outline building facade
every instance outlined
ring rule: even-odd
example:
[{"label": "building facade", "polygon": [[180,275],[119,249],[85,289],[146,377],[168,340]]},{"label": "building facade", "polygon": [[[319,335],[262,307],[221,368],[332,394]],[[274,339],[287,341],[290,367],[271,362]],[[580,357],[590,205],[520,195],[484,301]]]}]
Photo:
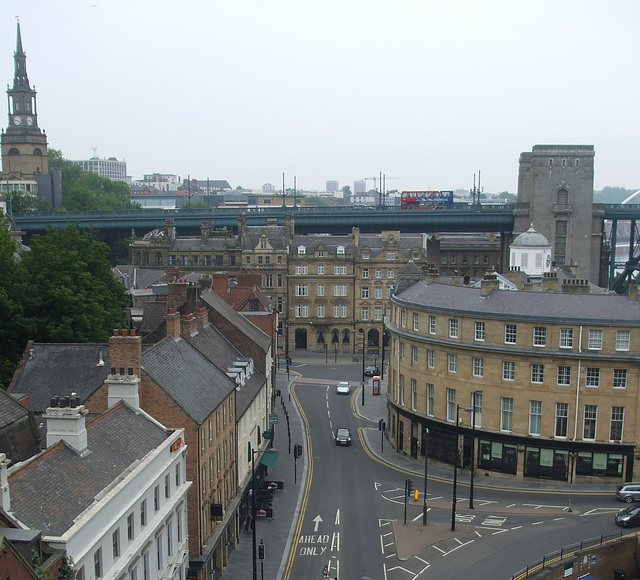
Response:
[{"label": "building facade", "polygon": [[392,297],[392,309],[386,326],[391,336],[388,377],[388,436],[396,451],[416,459],[431,458],[453,463],[458,451],[458,465],[500,473],[519,478],[539,478],[573,482],[599,480],[623,481],[640,478],[640,466],[635,456],[639,433],[637,407],[639,379],[640,311],[636,291],[630,296],[591,294],[586,280],[567,279],[561,280],[553,273],[546,275],[546,292],[498,290],[498,277],[486,276],[480,288],[440,284],[434,280],[421,280]]},{"label": "building facade", "polygon": [[104,158],[93,157],[86,160],[77,160],[69,161],[74,165],[80,166],[83,170],[95,173],[102,177],[117,181],[127,181],[127,174],[126,161],[120,161],[114,157]]},{"label": "building facade", "polygon": [[593,190],[595,150],[593,146],[551,145],[535,145],[530,152],[521,153],[519,163],[518,200],[514,213],[514,236],[526,232],[531,223],[552,245],[552,262],[557,266],[571,266],[578,277],[588,279],[601,285],[599,257],[601,253],[602,235],[602,209],[593,204]]},{"label": "building facade", "polygon": [[[89,423],[84,423],[88,409],[77,403],[74,396],[54,398],[46,413],[48,450],[12,468],[7,468],[7,462],[0,461],[0,480],[4,482],[0,505],[23,529],[42,530],[42,540],[52,548],[65,554],[74,567],[76,580],[92,580],[98,578],[155,578],[169,580],[187,579],[187,494],[190,484],[186,479],[186,449],[183,430],[166,429],[136,406],[138,378],[130,375],[111,375],[108,380],[110,409]],[[33,489],[39,490],[36,498]]]}]

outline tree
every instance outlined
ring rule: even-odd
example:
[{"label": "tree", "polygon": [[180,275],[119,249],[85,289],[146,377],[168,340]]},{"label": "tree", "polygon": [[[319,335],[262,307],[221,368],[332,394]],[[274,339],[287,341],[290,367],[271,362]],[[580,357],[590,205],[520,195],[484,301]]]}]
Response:
[{"label": "tree", "polygon": [[60,169],[62,174],[62,200],[64,208],[69,211],[89,211],[96,210],[107,211],[123,209],[131,209],[138,204],[132,204],[129,186],[125,182],[112,180],[99,176],[95,173],[83,170],[80,166],[74,165],[68,160],[64,158],[60,150],[50,148],[48,151],[49,169]]},{"label": "tree", "polygon": [[27,339],[32,333],[32,324],[25,314],[22,302],[23,275],[19,263],[16,258],[17,245],[11,234],[6,228],[2,227],[0,231],[0,268],[2,272],[0,279],[0,310],[2,314],[0,318],[0,385],[7,387],[26,344]]},{"label": "tree", "polygon": [[349,185],[346,185],[341,188],[341,190],[343,194],[343,201],[348,202],[349,202],[352,194],[351,189]]},{"label": "tree", "polygon": [[24,253],[21,263],[24,273],[22,295],[26,315],[32,321],[33,333],[29,338],[39,342],[106,342],[112,329],[127,326],[126,310],[130,302],[124,286],[113,277],[107,257],[110,250],[107,245],[97,240],[95,230],[69,226],[65,229],[53,230],[49,228],[45,236],[32,236],[31,251]]}]

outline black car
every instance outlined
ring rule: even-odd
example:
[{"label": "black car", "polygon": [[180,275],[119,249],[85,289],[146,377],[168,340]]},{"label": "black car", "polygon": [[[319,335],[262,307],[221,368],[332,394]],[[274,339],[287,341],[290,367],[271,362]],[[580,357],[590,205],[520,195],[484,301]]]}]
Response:
[{"label": "black car", "polygon": [[336,445],[351,445],[351,435],[349,429],[345,428],[337,428],[335,436],[335,441]]},{"label": "black car", "polygon": [[615,524],[625,527],[632,527],[640,525],[640,506],[631,506],[619,512],[615,516]]},{"label": "black car", "polygon": [[379,375],[379,369],[377,366],[373,365],[369,365],[365,367],[364,374],[366,376],[371,376],[371,377]]}]

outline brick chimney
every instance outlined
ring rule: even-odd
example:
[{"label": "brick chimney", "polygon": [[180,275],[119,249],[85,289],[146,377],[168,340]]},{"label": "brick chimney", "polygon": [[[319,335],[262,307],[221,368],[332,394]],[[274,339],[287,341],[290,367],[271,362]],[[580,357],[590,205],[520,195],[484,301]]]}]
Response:
[{"label": "brick chimney", "polygon": [[486,274],[481,282],[481,296],[485,296],[493,290],[499,290],[499,280],[496,274]]},{"label": "brick chimney", "polygon": [[559,282],[557,272],[544,272],[541,285],[541,291],[551,290],[555,291],[559,291]]},{"label": "brick chimney", "polygon": [[0,508],[6,512],[10,512],[11,508],[9,484],[8,483],[8,467],[11,462],[7,458],[5,453],[0,453]]},{"label": "brick chimney", "polygon": [[195,315],[191,313],[183,317],[181,321],[182,323],[182,334],[187,335],[196,332],[197,328],[197,321]]},{"label": "brick chimney", "polygon": [[580,294],[590,294],[590,287],[588,279],[575,279],[569,278],[562,281],[561,290],[562,293]]},{"label": "brick chimney", "polygon": [[166,317],[166,335],[176,338],[181,335],[181,315],[176,308],[169,308]]},{"label": "brick chimney", "polygon": [[357,248],[359,245],[359,228],[357,227],[352,227],[352,235],[354,246]]},{"label": "brick chimney", "polygon": [[122,330],[114,329],[113,334],[109,340],[109,356],[111,368],[110,374],[119,374],[123,375],[127,374],[141,376],[142,353],[141,346],[141,337],[137,336],[134,329],[129,330],[125,329]]},{"label": "brick chimney", "polygon": [[197,324],[197,328],[200,329],[204,327],[209,321],[208,311],[206,307],[201,307],[196,310],[195,315]]},{"label": "brick chimney", "polygon": [[51,406],[47,408],[46,412],[44,416],[47,421],[47,427],[46,442],[47,448],[62,440],[79,452],[86,450],[87,446],[87,435],[85,423],[85,416],[88,412],[83,405],[79,405],[74,392],[70,397],[53,397],[51,400]]}]

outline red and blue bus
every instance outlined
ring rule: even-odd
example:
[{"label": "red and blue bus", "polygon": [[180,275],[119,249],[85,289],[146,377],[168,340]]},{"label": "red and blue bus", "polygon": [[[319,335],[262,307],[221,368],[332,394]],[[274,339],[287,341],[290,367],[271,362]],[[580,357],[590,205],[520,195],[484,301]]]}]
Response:
[{"label": "red and blue bus", "polygon": [[418,209],[422,210],[445,209],[453,207],[453,191],[403,191],[401,195],[400,207],[404,210]]}]

